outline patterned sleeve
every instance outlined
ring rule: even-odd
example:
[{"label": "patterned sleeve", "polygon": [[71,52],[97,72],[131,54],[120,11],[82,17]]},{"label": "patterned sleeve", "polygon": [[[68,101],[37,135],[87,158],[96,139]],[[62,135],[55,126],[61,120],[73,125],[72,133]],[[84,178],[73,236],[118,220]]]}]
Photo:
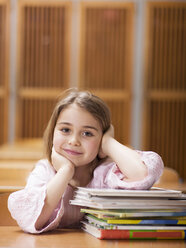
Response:
[{"label": "patterned sleeve", "polygon": [[145,152],[140,151],[136,151],[141,155],[141,158],[145,165],[147,166],[148,172],[147,176],[142,180],[131,182],[124,181],[125,175],[123,175],[119,168],[115,163],[111,161],[107,161],[96,168],[94,172],[94,176],[88,187],[96,188],[100,188],[131,189],[149,189],[160,177],[163,171],[164,166],[161,158],[157,153],[149,151]]},{"label": "patterned sleeve", "polygon": [[46,187],[47,183],[50,179],[55,173],[49,164],[47,164],[46,160],[40,160],[36,165],[35,169],[31,173],[28,178],[28,180],[25,189],[17,191],[11,194],[8,199],[8,208],[12,216],[17,222],[20,227],[26,232],[33,233],[39,233],[50,230],[54,229],[57,227],[63,213],[62,205],[63,205],[62,201],[60,202],[58,207],[56,208],[48,222],[41,230],[36,230],[35,224],[43,208],[46,195]]}]

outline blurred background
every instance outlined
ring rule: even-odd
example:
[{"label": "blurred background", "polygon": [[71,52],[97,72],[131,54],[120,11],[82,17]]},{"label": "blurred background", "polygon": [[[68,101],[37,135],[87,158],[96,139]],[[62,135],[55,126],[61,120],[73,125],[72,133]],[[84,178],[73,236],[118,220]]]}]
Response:
[{"label": "blurred background", "polygon": [[57,97],[63,90],[72,87],[89,90],[104,99],[108,104],[111,110],[116,137],[119,141],[136,149],[147,150],[153,150],[161,155],[166,166],[175,169],[180,175],[182,180],[186,180],[186,43],[186,1],[154,1],[142,0],[84,1],[76,0],[72,1],[50,0],[0,0],[0,145],[9,144],[22,140],[41,139]]}]

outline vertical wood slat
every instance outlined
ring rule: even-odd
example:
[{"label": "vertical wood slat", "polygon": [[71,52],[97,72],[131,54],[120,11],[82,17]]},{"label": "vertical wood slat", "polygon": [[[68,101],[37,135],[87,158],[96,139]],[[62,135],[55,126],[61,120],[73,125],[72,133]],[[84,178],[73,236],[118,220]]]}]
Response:
[{"label": "vertical wood slat", "polygon": [[51,113],[51,99],[56,99],[57,95],[64,89],[69,87],[69,61],[70,31],[71,3],[68,1],[46,1],[24,0],[20,0],[18,5],[19,13],[19,28],[20,34],[18,42],[18,56],[17,93],[16,138],[30,138],[41,137],[43,134],[43,128],[46,124],[49,118],[48,113]]},{"label": "vertical wood slat", "polygon": [[[55,45],[54,47],[55,39],[59,39],[57,31],[54,34],[54,29],[56,29],[57,24],[63,20],[63,24],[64,26],[63,14],[60,21],[58,20],[59,16],[57,11],[57,8],[51,7],[42,8],[38,7],[30,7],[26,6],[25,9],[25,13],[27,20],[24,30],[27,31],[27,39],[22,42],[27,45],[27,49],[29,53],[28,60],[29,64],[24,67],[25,64],[22,61],[23,67],[26,71],[25,75],[29,76],[27,84],[23,82],[23,86],[28,87],[43,87],[44,81],[46,87],[51,87],[51,83],[57,87],[60,86],[59,80],[60,82],[64,79],[61,77],[55,82],[52,72],[53,74],[53,62],[55,63],[57,54],[59,54],[54,51],[57,49]],[[64,37],[60,44],[58,42],[58,49],[64,44]],[[60,68],[59,72],[63,71],[64,61],[63,61]],[[64,36],[63,32],[63,27],[61,27],[62,38]],[[57,17],[52,15],[57,13]],[[41,55],[37,52],[41,50]],[[64,55],[64,47],[62,52]],[[43,77],[39,79],[39,75]],[[39,21],[41,16],[41,22]],[[38,71],[41,70],[41,73]]]},{"label": "vertical wood slat", "polygon": [[[82,36],[81,46],[84,51],[81,51],[81,77],[80,75],[81,86],[85,86],[89,88],[104,88],[106,84],[108,88],[112,89],[114,88],[118,89],[119,88],[123,89],[129,87],[126,81],[127,67],[131,59],[128,55],[128,49],[131,56],[131,45],[129,42],[128,37],[132,36],[131,27],[133,30],[132,23],[132,5],[122,4],[115,6],[114,2],[109,8],[106,3],[100,6],[100,1],[98,5],[94,4],[86,3],[86,5],[82,11],[83,19],[82,29],[84,33]],[[121,75],[120,80],[117,75]],[[115,79],[118,83],[113,83]],[[123,68],[119,68],[121,64]]]},{"label": "vertical wood slat", "polygon": [[134,7],[133,3],[115,2],[105,2],[101,1],[97,2],[84,2],[81,3],[81,31],[79,73],[79,79],[78,86],[81,88],[90,90],[97,95],[104,99],[109,105],[113,114],[113,123],[116,130],[116,138],[123,143],[130,144],[130,122],[131,118],[130,113],[131,102],[132,72],[132,54],[133,48],[134,16]]},{"label": "vertical wood slat", "polygon": [[[55,99],[39,99],[25,98],[24,100],[23,98],[22,111],[21,113],[24,117],[20,136],[24,138],[31,137],[29,138],[37,137],[41,137],[41,133],[42,135],[45,129],[51,114],[54,104]],[[36,124],[37,121],[37,126]]]},{"label": "vertical wood slat", "polygon": [[186,146],[186,134],[185,130],[186,116],[186,72],[185,68],[186,62],[186,52],[185,48],[186,40],[186,3],[176,2],[151,2],[147,4],[147,31],[145,79],[145,107],[146,111],[144,121],[144,149],[157,151],[162,157],[166,166],[176,169],[183,180],[186,180],[186,155],[184,150]]},{"label": "vertical wood slat", "polygon": [[8,94],[9,88],[8,84],[9,82],[8,72],[9,70],[9,21],[8,16],[9,18],[10,10],[9,1],[1,0],[0,1],[0,121],[0,145],[8,141],[8,100],[9,92]]}]

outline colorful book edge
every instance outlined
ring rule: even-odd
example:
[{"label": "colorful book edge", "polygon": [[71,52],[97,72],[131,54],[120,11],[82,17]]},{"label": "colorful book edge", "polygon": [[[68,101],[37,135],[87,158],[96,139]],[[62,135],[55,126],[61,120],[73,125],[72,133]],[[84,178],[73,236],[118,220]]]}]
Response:
[{"label": "colorful book edge", "polygon": [[86,232],[90,234],[99,239],[144,239],[182,239],[182,240],[186,239],[186,230],[131,230],[111,230],[101,229],[94,226],[88,223],[84,222],[83,223],[82,229]]}]

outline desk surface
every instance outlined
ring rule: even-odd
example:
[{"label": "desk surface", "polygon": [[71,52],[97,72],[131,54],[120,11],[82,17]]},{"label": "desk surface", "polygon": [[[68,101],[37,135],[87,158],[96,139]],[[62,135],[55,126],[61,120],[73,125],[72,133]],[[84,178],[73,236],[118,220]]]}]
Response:
[{"label": "desk surface", "polygon": [[167,248],[186,248],[186,242],[183,240],[154,240],[150,241],[124,240],[100,240],[80,230],[58,230],[51,232],[43,234],[37,235],[28,234],[21,231],[19,227],[6,226],[2,226],[0,229],[0,247],[28,248],[44,248],[53,247],[68,248],[66,247],[73,248],[117,248],[125,247],[142,248],[158,248],[162,247]]},{"label": "desk surface", "polygon": [[20,140],[13,143],[8,143],[0,146],[0,159],[3,160],[8,160],[6,159],[13,160],[23,160],[36,161],[42,158],[43,154],[43,144],[42,139],[22,139],[24,140]]}]

